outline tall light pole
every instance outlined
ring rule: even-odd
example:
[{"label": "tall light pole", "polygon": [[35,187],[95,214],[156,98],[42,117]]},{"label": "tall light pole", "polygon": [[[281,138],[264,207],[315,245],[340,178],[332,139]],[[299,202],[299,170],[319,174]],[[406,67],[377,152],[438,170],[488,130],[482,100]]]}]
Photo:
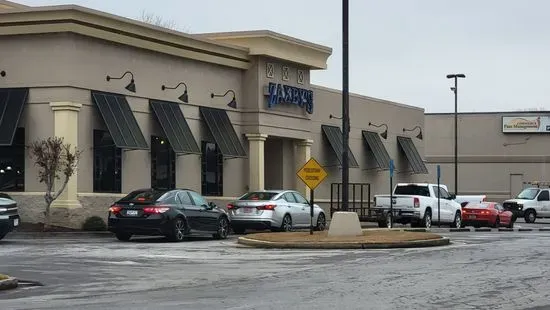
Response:
[{"label": "tall light pole", "polygon": [[343,136],[342,165],[342,211],[348,211],[349,195],[349,163],[348,158],[350,122],[349,117],[349,47],[348,43],[349,39],[349,0],[343,0],[342,7],[342,33],[343,37],[342,41],[343,53],[343,59],[342,68],[343,76],[342,99],[342,132]]},{"label": "tall light pole", "polygon": [[454,79],[454,87],[451,87],[451,89],[454,93],[454,102],[455,106],[454,119],[454,170],[454,179],[455,177],[454,183],[455,187],[454,194],[458,196],[458,110],[458,103],[457,99],[458,89],[458,78],[465,78],[465,74],[448,74],[447,77],[449,79]]}]

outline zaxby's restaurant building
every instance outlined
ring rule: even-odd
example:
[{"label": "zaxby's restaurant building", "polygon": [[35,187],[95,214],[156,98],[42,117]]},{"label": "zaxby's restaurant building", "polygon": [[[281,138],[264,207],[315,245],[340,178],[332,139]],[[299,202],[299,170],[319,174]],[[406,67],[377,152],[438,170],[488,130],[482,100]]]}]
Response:
[{"label": "zaxby's restaurant building", "polygon": [[[0,191],[9,193],[18,201],[23,221],[38,222],[43,220],[43,185],[38,182],[36,169],[24,147],[37,139],[58,136],[82,151],[77,173],[70,180],[66,190],[52,206],[54,224],[79,227],[85,218],[92,215],[106,216],[106,210],[116,199],[132,190],[149,187],[190,188],[222,204],[250,190],[267,189],[296,189],[307,195],[307,190],[295,173],[312,155],[323,165],[329,176],[316,190],[317,201],[327,209],[332,182],[339,182],[341,175],[341,121],[329,115],[341,116],[341,91],[310,84],[310,71],[326,69],[330,48],[269,31],[258,31],[204,34],[185,34],[77,6],[28,7],[0,0],[0,184]],[[424,127],[424,109],[353,94],[350,98],[351,121],[350,144],[350,182],[371,183],[371,195],[389,191],[389,162],[392,157],[396,164],[395,181],[425,181],[427,176],[421,135]]]}]

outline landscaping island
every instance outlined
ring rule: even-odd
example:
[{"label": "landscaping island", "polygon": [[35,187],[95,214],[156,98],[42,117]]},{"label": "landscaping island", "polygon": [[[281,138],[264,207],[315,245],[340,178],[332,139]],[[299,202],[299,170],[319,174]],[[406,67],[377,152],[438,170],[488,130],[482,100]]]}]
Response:
[{"label": "landscaping island", "polygon": [[427,232],[384,230],[363,230],[363,235],[353,236],[337,236],[329,237],[327,231],[316,232],[312,235],[308,232],[263,233],[250,234],[238,238],[238,243],[249,246],[265,248],[288,248],[321,249],[362,249],[397,248],[405,248],[439,246],[447,245],[451,242],[449,239],[433,233]]}]

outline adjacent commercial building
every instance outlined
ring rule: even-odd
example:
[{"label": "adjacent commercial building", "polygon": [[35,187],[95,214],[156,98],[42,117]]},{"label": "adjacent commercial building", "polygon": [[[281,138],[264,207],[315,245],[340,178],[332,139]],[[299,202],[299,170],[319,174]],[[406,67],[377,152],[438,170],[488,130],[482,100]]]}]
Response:
[{"label": "adjacent commercial building", "polygon": [[[18,200],[23,221],[42,222],[44,185],[38,182],[36,169],[24,146],[35,140],[58,135],[82,151],[77,173],[70,180],[66,190],[53,205],[53,217],[58,225],[78,227],[85,218],[92,215],[105,216],[107,208],[118,198],[134,189],[151,187],[190,188],[222,204],[250,190],[277,188],[295,188],[308,195],[306,188],[295,173],[312,155],[324,166],[329,176],[316,191],[317,201],[328,209],[332,183],[339,182],[341,175],[341,121],[329,115],[341,116],[341,91],[310,84],[310,71],[325,69],[331,48],[268,31],[233,32],[194,35],[181,33],[78,6],[27,7],[0,0],[0,132],[0,191],[7,192]],[[388,169],[390,157],[396,162],[395,181],[425,180],[427,171],[422,159],[424,152],[423,141],[419,139],[424,127],[424,110],[419,108],[353,94],[350,99],[351,119],[350,146],[350,182],[371,184],[370,196],[389,191]]]},{"label": "adjacent commercial building", "polygon": [[[531,112],[466,113],[458,114],[458,194],[486,194],[490,200],[501,201],[514,197],[523,189],[524,183],[541,182],[550,182],[550,146],[547,141],[550,133],[550,111],[545,111]],[[427,113],[425,118],[426,136],[426,158],[430,172],[430,178],[436,178],[437,164],[441,166],[441,182],[447,184],[454,193],[454,113],[437,114]]]}]

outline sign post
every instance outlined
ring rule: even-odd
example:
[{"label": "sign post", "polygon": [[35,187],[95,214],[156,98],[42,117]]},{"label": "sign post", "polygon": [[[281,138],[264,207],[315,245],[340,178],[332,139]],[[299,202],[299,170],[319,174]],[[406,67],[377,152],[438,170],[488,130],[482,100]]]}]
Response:
[{"label": "sign post", "polygon": [[441,170],[440,165],[437,165],[437,182],[438,192],[437,196],[438,200],[437,204],[438,206],[438,227],[441,227],[440,216],[440,195],[441,193],[440,188],[440,184]]},{"label": "sign post", "polygon": [[313,228],[314,206],[314,189],[326,178],[328,174],[323,168],[314,158],[310,158],[304,165],[302,168],[297,171],[297,175],[305,184],[310,190],[310,235],[314,234],[313,233]]},{"label": "sign post", "polygon": [[393,228],[393,184],[394,164],[394,160],[392,159],[390,159],[390,166],[389,164],[390,172],[390,217],[391,221],[390,224],[390,228]]}]

